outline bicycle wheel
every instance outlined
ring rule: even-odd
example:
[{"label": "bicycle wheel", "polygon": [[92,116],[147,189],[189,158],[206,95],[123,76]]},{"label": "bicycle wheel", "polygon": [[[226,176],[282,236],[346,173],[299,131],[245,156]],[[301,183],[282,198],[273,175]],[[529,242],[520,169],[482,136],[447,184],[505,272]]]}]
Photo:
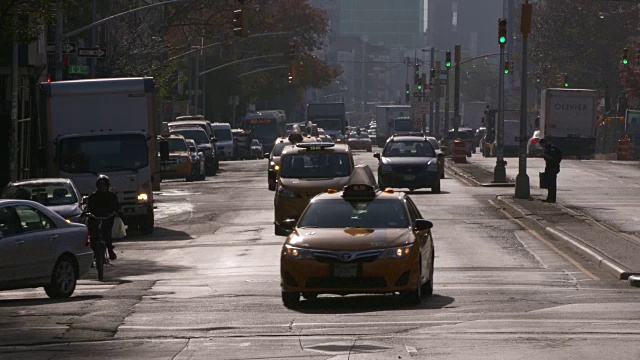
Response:
[{"label": "bicycle wheel", "polygon": [[95,247],[97,247],[96,251],[94,253],[96,261],[96,267],[98,274],[98,280],[102,282],[104,274],[105,252],[105,246],[103,242],[102,241]]}]

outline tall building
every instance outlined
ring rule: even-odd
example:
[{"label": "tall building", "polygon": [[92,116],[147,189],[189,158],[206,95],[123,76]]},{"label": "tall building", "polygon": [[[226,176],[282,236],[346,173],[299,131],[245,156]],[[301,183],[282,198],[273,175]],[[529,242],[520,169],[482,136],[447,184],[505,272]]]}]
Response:
[{"label": "tall building", "polygon": [[424,0],[340,0],[336,2],[338,9],[339,33],[344,36],[365,36],[369,43],[373,45],[381,45],[391,48],[419,48],[425,45],[423,33],[424,27]]},{"label": "tall building", "polygon": [[497,19],[503,16],[503,0],[427,0],[428,5],[427,40],[429,46],[433,46],[437,49],[453,49],[455,44],[460,44],[463,51],[472,56],[495,52],[497,51]]}]

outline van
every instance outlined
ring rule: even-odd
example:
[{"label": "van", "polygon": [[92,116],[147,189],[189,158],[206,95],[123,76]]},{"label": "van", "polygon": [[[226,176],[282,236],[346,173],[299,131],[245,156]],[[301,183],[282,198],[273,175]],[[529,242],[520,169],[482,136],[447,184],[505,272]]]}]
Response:
[{"label": "van", "polygon": [[234,159],[234,139],[231,126],[229,123],[216,123],[211,123],[211,127],[217,139],[217,143],[216,145],[220,159],[224,159],[229,160]]}]

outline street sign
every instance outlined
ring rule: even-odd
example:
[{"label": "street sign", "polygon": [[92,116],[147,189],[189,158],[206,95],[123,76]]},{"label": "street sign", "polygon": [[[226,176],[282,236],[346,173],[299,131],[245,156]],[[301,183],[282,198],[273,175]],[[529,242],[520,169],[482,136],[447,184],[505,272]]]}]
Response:
[{"label": "street sign", "polygon": [[89,66],[81,65],[69,65],[68,72],[71,74],[89,74]]},{"label": "street sign", "polygon": [[[67,43],[63,44],[62,49],[63,54],[71,54],[75,53],[76,49],[75,43]],[[46,46],[46,50],[47,54],[55,54],[56,50],[56,46],[55,43],[48,43]]]},{"label": "street sign", "polygon": [[78,48],[77,51],[78,56],[85,57],[99,58],[103,58],[107,56],[106,48]]}]

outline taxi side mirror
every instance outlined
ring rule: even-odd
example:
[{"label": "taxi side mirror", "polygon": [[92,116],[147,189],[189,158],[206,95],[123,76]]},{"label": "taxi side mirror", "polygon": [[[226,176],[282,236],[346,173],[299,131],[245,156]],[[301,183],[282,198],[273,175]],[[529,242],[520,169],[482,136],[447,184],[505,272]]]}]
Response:
[{"label": "taxi side mirror", "polygon": [[433,223],[427,220],[422,219],[418,219],[417,221],[416,219],[416,223],[415,227],[417,231],[425,231],[430,229],[433,227]]},{"label": "taxi side mirror", "polygon": [[291,233],[294,229],[296,225],[297,221],[296,219],[286,219],[281,225],[282,229],[283,229],[289,233]]},{"label": "taxi side mirror", "polygon": [[87,196],[83,196],[82,199],[82,200],[81,204],[83,205],[87,205],[88,203],[88,198]]},{"label": "taxi side mirror", "polygon": [[373,156],[375,158],[380,159],[381,155],[380,157],[380,153],[374,153]]}]

